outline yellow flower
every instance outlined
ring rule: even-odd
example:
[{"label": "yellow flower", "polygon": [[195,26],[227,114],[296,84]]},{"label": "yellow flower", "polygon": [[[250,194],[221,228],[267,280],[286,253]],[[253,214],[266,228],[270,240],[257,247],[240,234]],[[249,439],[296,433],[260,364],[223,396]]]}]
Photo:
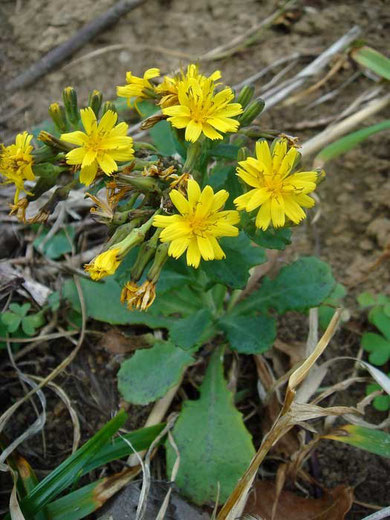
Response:
[{"label": "yellow flower", "polygon": [[216,238],[227,236],[237,236],[240,231],[233,225],[239,223],[239,215],[237,211],[231,210],[221,211],[229,195],[225,189],[214,194],[212,187],[207,186],[201,191],[198,183],[191,178],[188,182],[187,192],[188,200],[177,190],[170,191],[170,198],[180,214],[165,216],[159,215],[154,218],[153,225],[160,228],[164,228],[160,235],[161,242],[170,242],[168,254],[178,259],[186,250],[187,264],[196,268],[199,266],[201,257],[205,260],[224,259],[225,255]]},{"label": "yellow flower", "polygon": [[156,295],[156,288],[154,283],[148,280],[146,280],[140,287],[135,282],[131,281],[126,283],[122,290],[121,295],[121,303],[126,303],[130,311],[133,308],[143,311],[145,311],[151,306],[155,299]]},{"label": "yellow flower", "polygon": [[159,76],[161,71],[157,68],[151,68],[146,70],[143,77],[138,77],[133,75],[131,71],[126,73],[126,79],[127,85],[123,86],[117,86],[117,93],[118,97],[122,97],[127,98],[129,106],[133,106],[131,99],[135,97],[134,103],[135,103],[150,96],[154,91],[154,85],[150,81],[150,80]]},{"label": "yellow flower", "polygon": [[199,73],[198,66],[194,64],[188,65],[186,73],[182,72],[173,77],[165,76],[162,83],[154,88],[157,93],[162,95],[159,105],[163,108],[179,104],[178,95],[178,88],[179,84],[184,84],[187,89],[193,79],[201,83],[210,79],[215,85],[215,82],[222,77],[220,71],[216,71],[207,77]]},{"label": "yellow flower", "polygon": [[118,115],[110,109],[105,113],[98,124],[94,112],[89,106],[88,108],[80,110],[81,119],[86,132],[78,131],[62,134],[60,139],[79,146],[66,154],[67,164],[81,166],[80,181],[86,185],[90,185],[96,177],[99,166],[105,174],[110,175],[119,169],[116,161],[129,161],[134,157],[133,142],[132,138],[127,136],[128,125],[123,122],[116,125]]},{"label": "yellow flower", "polygon": [[16,187],[16,191],[14,199],[14,204],[16,205],[18,201],[20,191],[24,189],[24,180],[34,180],[35,176],[32,169],[32,165],[34,161],[32,154],[33,147],[30,143],[34,136],[24,132],[16,136],[15,143],[8,146],[0,145],[0,173],[5,179],[5,184],[14,183]]},{"label": "yellow flower", "polygon": [[84,266],[85,271],[89,272],[90,276],[93,280],[99,280],[104,277],[110,275],[114,274],[121,262],[121,259],[119,258],[120,248],[112,248],[100,254],[89,263]]},{"label": "yellow flower", "polygon": [[257,227],[266,230],[272,224],[276,229],[285,226],[287,216],[296,225],[307,216],[302,208],[310,208],[316,203],[308,194],[315,190],[318,177],[317,172],[311,171],[291,173],[299,156],[299,152],[293,146],[288,149],[287,140],[283,138],[276,141],[272,153],[267,142],[263,140],[256,143],[256,158],[252,157],[240,162],[236,173],[245,183],[254,188],[234,200],[238,210],[245,210],[249,213],[259,207],[255,223]]},{"label": "yellow flower", "polygon": [[224,133],[237,131],[240,122],[231,118],[242,113],[242,106],[238,103],[230,103],[234,98],[234,93],[230,88],[226,88],[217,93],[214,92],[215,86],[214,82],[210,79],[204,78],[203,80],[195,79],[183,82],[179,82],[177,88],[178,104],[163,109],[163,114],[169,116],[168,119],[174,127],[181,129],[185,127],[185,140],[192,142],[197,141],[202,133],[210,139],[222,139],[223,137],[220,132]]}]

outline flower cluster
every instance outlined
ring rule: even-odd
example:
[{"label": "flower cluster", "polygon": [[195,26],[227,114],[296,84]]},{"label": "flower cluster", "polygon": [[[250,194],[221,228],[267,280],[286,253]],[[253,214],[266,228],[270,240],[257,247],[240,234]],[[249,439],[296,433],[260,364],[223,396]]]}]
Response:
[{"label": "flower cluster", "polygon": [[[191,63],[185,70],[161,78],[159,68],[148,69],[141,78],[128,71],[125,85],[116,87],[118,96],[126,98],[129,106],[140,112],[140,101],[155,105],[156,114],[145,121],[142,128],[149,128],[163,119],[170,123],[171,139],[176,141],[177,155],[168,156],[150,143],[133,143],[127,122],[119,121],[115,104],[109,101],[104,103],[102,94],[95,90],[90,94],[87,107],[79,109],[75,90],[71,86],[63,90],[63,104],[51,103],[49,111],[56,129],[56,135],[43,131],[37,136],[41,146],[34,150],[32,143],[33,136],[25,132],[17,136],[14,144],[0,147],[0,171],[5,183],[14,183],[16,190],[11,212],[24,221],[28,204],[53,188],[49,199],[29,222],[45,222],[60,200],[66,199],[72,189],[80,184],[93,187],[87,195],[97,206],[90,209],[93,217],[108,226],[111,234],[101,253],[85,265],[85,270],[94,281],[114,274],[131,249],[137,252],[120,300],[131,309],[147,310],[155,299],[157,282],[168,256],[177,259],[184,256],[187,266],[198,268],[202,261],[222,260],[226,256],[219,239],[225,237],[237,237],[241,231],[251,236],[253,228],[266,232],[270,227],[275,229],[298,224],[306,217],[305,211],[316,203],[310,195],[320,180],[318,171],[297,171],[300,155],[294,142],[276,133],[271,146],[264,138],[255,143],[255,156],[248,155],[247,148],[241,148],[236,173],[244,192],[234,198],[225,188],[215,192],[212,186],[221,185],[209,178],[214,162],[218,158],[216,141],[224,141],[219,151],[227,148],[230,154],[222,159],[231,161],[240,146],[251,146],[251,139],[244,129],[254,121],[264,107],[263,100],[253,98],[254,88],[245,86],[236,97],[231,88],[223,85],[220,70],[208,75],[201,74],[197,65]],[[18,199],[21,191],[27,193],[23,199]],[[240,219],[240,211],[250,215]],[[25,181],[36,181],[30,185],[25,188]],[[99,194],[100,190],[106,190],[102,198]]]}]

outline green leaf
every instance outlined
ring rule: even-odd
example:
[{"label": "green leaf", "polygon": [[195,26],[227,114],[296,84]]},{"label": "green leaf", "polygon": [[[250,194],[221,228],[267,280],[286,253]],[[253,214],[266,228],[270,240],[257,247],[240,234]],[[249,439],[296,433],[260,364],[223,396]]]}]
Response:
[{"label": "green leaf", "polygon": [[[198,401],[188,401],[184,403],[182,412],[174,427],[173,436],[180,454],[180,465],[175,483],[182,492],[198,504],[216,500],[218,493],[218,484],[220,488],[219,498],[221,502],[225,501],[248,466],[255,451],[250,436],[243,423],[242,416],[234,407],[232,394],[227,388],[223,375],[223,369],[221,352],[217,349],[212,357],[200,390],[201,395]],[[176,459],[176,454],[171,445],[167,442],[167,473],[170,474]]]},{"label": "green leaf", "polygon": [[227,144],[223,143],[222,144],[218,144],[214,146],[209,150],[208,155],[211,157],[223,158],[232,160],[236,160],[239,149],[239,147],[231,144]]},{"label": "green leaf", "polygon": [[[43,246],[43,254],[49,258],[54,260],[60,257],[64,254],[72,251],[72,244],[75,234],[75,230],[73,226],[66,226],[66,230],[62,229],[56,233],[53,237],[49,238],[47,242]],[[48,230],[43,230],[41,234],[34,240],[33,245],[36,250],[40,251],[40,246],[43,241],[48,233]]]},{"label": "green leaf", "polygon": [[351,57],[359,64],[370,69],[377,74],[385,79],[390,80],[390,60],[385,56],[379,52],[372,48],[367,46],[363,46],[355,50],[351,53]]},{"label": "green leaf", "polygon": [[388,341],[382,336],[375,333],[367,332],[362,335],[361,344],[362,348],[368,352],[370,352],[369,358],[369,362],[377,366],[380,366],[386,363],[390,358],[390,341]]},{"label": "green leaf", "polygon": [[319,324],[322,330],[326,330],[335,312],[335,308],[340,306],[342,299],[346,296],[347,292],[344,286],[340,284],[337,284],[334,289],[329,296],[318,309]]},{"label": "green leaf", "polygon": [[178,141],[173,129],[170,124],[166,121],[160,121],[149,130],[152,142],[156,147],[161,155],[170,156],[180,153],[182,156],[183,148]]},{"label": "green leaf", "polygon": [[213,187],[215,191],[222,189],[228,190],[229,197],[225,205],[225,209],[236,209],[233,201],[237,197],[242,194],[242,190],[241,185],[237,176],[235,166],[231,165],[222,164],[218,164],[212,170],[209,178],[207,183]]},{"label": "green leaf", "polygon": [[[161,295],[157,292],[156,300],[151,309],[153,312],[160,313],[165,316],[169,316],[174,314],[180,316],[189,316],[197,312],[200,308],[204,306],[204,303],[201,297],[201,293],[189,285],[185,285],[180,288],[165,292]],[[168,329],[172,324],[172,320],[166,320]]]},{"label": "green leaf", "polygon": [[266,351],[271,348],[276,336],[276,322],[274,318],[269,316],[263,315],[254,316],[226,315],[219,323],[221,329],[225,332],[231,348],[243,354],[258,354]]},{"label": "green leaf", "polygon": [[51,520],[79,520],[84,518],[92,513],[104,504],[104,500],[97,500],[95,496],[95,492],[98,487],[105,479],[100,479],[66,495],[47,505],[46,509]]},{"label": "green leaf", "polygon": [[191,354],[177,347],[170,342],[157,341],[151,349],[139,350],[129,359],[123,362],[118,373],[118,387],[119,391],[126,401],[136,404],[140,404],[145,405],[158,399],[164,396],[168,390],[172,387],[179,381],[184,370],[187,366],[193,362]]},{"label": "green leaf", "polygon": [[188,350],[200,343],[205,336],[209,334],[209,330],[212,323],[212,315],[209,309],[201,309],[185,318],[177,320],[170,326],[170,340],[181,349]]},{"label": "green leaf", "polygon": [[265,252],[262,248],[254,246],[245,233],[241,232],[238,237],[228,237],[221,239],[221,246],[226,255],[226,259],[222,260],[216,260],[203,263],[202,269],[212,281],[236,289],[244,288],[249,277],[249,271],[251,267],[264,263],[266,260]]},{"label": "green leaf", "polygon": [[340,427],[334,432],[324,436],[322,438],[330,439],[345,443],[375,454],[388,458],[390,458],[390,434],[382,431],[355,425],[349,424]]},{"label": "green leaf", "polygon": [[252,241],[261,246],[268,249],[284,250],[286,246],[291,243],[291,228],[273,229],[269,229],[265,231],[256,228],[253,221],[246,217],[247,225],[244,220],[244,228],[246,232]]},{"label": "green leaf", "polygon": [[[388,395],[378,395],[373,399],[372,404],[375,409],[379,411],[387,411],[390,407],[390,396]],[[370,394],[379,390],[381,390],[381,386],[379,384],[373,383],[366,386],[366,395],[370,395]]]},{"label": "green leaf", "polygon": [[12,303],[9,305],[9,309],[17,315],[21,317],[22,317],[26,316],[31,307],[31,304],[27,302],[21,305],[16,303]]},{"label": "green leaf", "polygon": [[14,333],[19,328],[22,318],[13,312],[8,311],[3,313],[2,312],[1,318],[2,322],[6,327],[9,333]]},{"label": "green leaf", "polygon": [[[121,288],[116,281],[111,277],[107,277],[103,283],[98,283],[85,279],[80,279],[81,286],[85,302],[88,317],[112,324],[144,324],[152,328],[168,327],[169,321],[160,316],[153,315],[153,306],[149,312],[130,311],[120,301]],[[64,283],[64,297],[69,300],[75,310],[81,312],[80,303],[77,291],[73,281],[70,280]]]},{"label": "green leaf", "polygon": [[27,518],[31,518],[36,512],[40,510],[68,487],[77,481],[83,469],[92,458],[108,441],[119,429],[125,422],[127,418],[127,414],[122,410],[88,441],[72,455],[69,457],[39,483],[27,497],[21,501],[20,505],[23,513]]},{"label": "green leaf", "polygon": [[385,120],[385,121],[351,133],[333,142],[329,145],[322,149],[315,159],[317,161],[324,163],[341,155],[352,149],[356,148],[359,144],[371,136],[390,128],[390,120]]},{"label": "green leaf", "polygon": [[385,313],[381,307],[374,307],[369,313],[368,317],[370,322],[390,341],[390,319]]},{"label": "green leaf", "polygon": [[282,314],[287,311],[292,310],[300,311],[319,306],[330,294],[335,285],[330,266],[326,263],[314,257],[304,257],[289,265],[281,269],[277,276],[272,281],[269,277],[265,277],[260,288],[246,299],[235,307],[234,313],[246,314],[254,311],[263,312],[271,308],[276,309],[278,313]]},{"label": "green leaf", "polygon": [[376,304],[376,300],[374,296],[370,293],[368,292],[364,292],[359,295],[358,294],[357,300],[359,304],[362,308],[366,307],[370,307]]},{"label": "green leaf", "polygon": [[36,332],[36,329],[42,327],[45,323],[44,313],[41,310],[40,312],[27,316],[22,319],[22,328],[25,333],[29,336],[33,336]]}]

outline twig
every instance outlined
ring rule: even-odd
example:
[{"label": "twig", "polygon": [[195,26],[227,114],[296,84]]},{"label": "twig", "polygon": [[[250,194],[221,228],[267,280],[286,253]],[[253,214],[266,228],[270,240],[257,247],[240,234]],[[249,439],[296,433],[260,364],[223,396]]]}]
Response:
[{"label": "twig", "polygon": [[299,88],[309,79],[313,77],[328,64],[334,55],[346,49],[357,37],[361,31],[360,27],[354,26],[341,38],[334,43],[325,51],[312,62],[298,73],[295,77],[281,84],[277,89],[263,94],[262,97],[266,103],[265,109],[268,110],[277,103],[289,96],[289,94]]},{"label": "twig", "polygon": [[388,507],[383,509],[364,518],[363,520],[381,520],[390,517],[390,506]]},{"label": "twig", "polygon": [[[370,102],[367,106],[339,123],[332,126],[326,129],[302,145],[300,152],[303,156],[308,156],[320,150],[329,143],[348,132],[357,126],[363,121],[372,115],[384,109],[390,103],[390,93],[388,95]],[[314,165],[320,167],[320,163]]]},{"label": "twig", "polygon": [[52,69],[82,47],[91,40],[98,34],[117,22],[120,18],[133,9],[143,3],[144,0],[121,0],[98,17],[85,25],[68,40],[50,51],[37,62],[21,74],[9,82],[5,87],[5,91],[11,91],[29,86],[42,76],[46,75]]}]

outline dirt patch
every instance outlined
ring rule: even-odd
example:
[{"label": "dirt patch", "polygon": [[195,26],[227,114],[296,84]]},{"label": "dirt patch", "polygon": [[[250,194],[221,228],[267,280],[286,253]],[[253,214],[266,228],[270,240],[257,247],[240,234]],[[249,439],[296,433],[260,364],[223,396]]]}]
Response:
[{"label": "dirt patch", "polygon": [[[15,133],[38,123],[47,117],[48,104],[60,98],[63,87],[73,85],[77,90],[84,103],[89,91],[95,88],[102,90],[107,99],[115,97],[115,86],[123,83],[127,69],[141,75],[145,68],[158,65],[164,73],[171,71],[217,46],[228,42],[270,14],[276,6],[272,0],[248,0],[237,2],[229,0],[148,0],[145,4],[128,14],[114,27],[103,33],[70,60],[88,57],[72,65],[68,62],[29,88],[0,97],[0,109],[3,116],[19,110],[18,114],[7,118],[0,126],[0,140],[10,140]],[[385,262],[370,274],[369,270],[389,241],[389,151],[390,135],[383,133],[327,166],[327,179],[319,189],[321,215],[316,225],[306,224],[295,231],[291,255],[316,254],[330,262],[338,280],[349,288],[349,305],[356,310],[355,295],[364,290],[390,293],[390,272]],[[386,53],[390,16],[386,0],[374,0],[370,2],[313,0],[299,3],[293,23],[280,23],[267,32],[251,47],[228,59],[203,65],[205,70],[221,69],[226,83],[237,83],[278,59],[296,51],[301,54],[300,65],[310,61],[355,24],[362,26],[364,37],[371,46]],[[112,5],[113,0],[70,0],[66,2],[39,0],[2,1],[0,8],[0,46],[1,85],[5,84],[53,47],[67,40],[77,29]],[[83,441],[108,419],[118,403],[115,380],[118,359],[100,349],[90,340],[69,370],[58,382],[70,395],[80,416]],[[324,484],[330,486],[345,482],[356,487],[356,496],[363,502],[386,504],[390,497],[384,485],[389,468],[381,459],[333,442],[324,442],[317,451]],[[341,112],[357,95],[372,86],[371,79],[361,74],[330,102],[309,108],[308,102],[340,85],[355,72],[354,64],[348,62],[319,92],[293,106],[277,106],[263,116],[263,126],[287,131],[305,140],[315,134],[319,129],[296,130],[303,121],[313,122]],[[49,402],[46,453],[38,441],[25,443],[24,452],[44,473],[67,455],[71,446],[72,428],[65,409],[52,397]],[[39,362],[34,355],[25,360],[33,363],[31,370],[38,374],[46,373],[62,359],[63,351],[47,346],[41,348]],[[353,335],[345,345],[339,335],[327,355],[357,354],[360,339]],[[307,326],[303,321],[298,328],[285,325],[280,332],[284,340],[301,340]],[[14,435],[21,431],[26,421],[34,420],[30,409],[30,416],[20,415],[7,434]],[[134,422],[129,428],[142,424],[147,412],[134,409]],[[12,383],[7,390],[10,400],[20,396],[20,389]],[[363,516],[363,508],[355,506],[355,510],[347,518],[357,520]],[[389,115],[389,111],[365,122],[371,124]],[[99,49],[102,54],[92,57],[87,55]],[[263,78],[263,84],[272,79],[272,74]]]}]

